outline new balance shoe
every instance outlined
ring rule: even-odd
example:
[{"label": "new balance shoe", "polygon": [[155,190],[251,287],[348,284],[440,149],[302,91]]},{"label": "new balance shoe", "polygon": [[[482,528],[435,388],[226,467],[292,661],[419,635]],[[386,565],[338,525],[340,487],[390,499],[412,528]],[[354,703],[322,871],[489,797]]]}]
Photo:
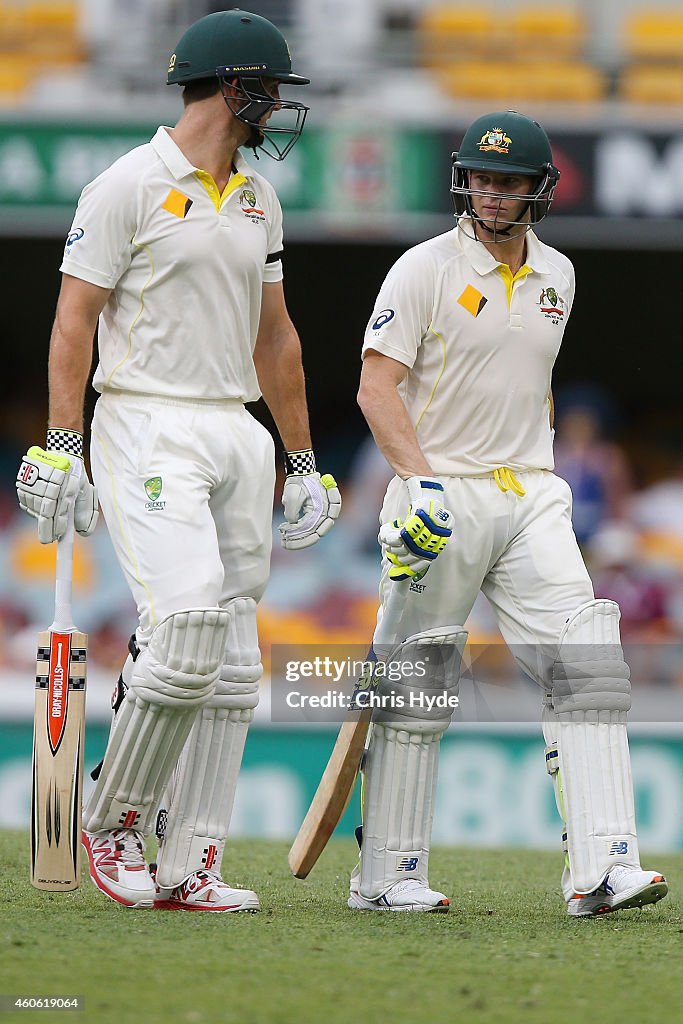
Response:
[{"label": "new balance shoe", "polygon": [[241,911],[254,913],[260,910],[259,898],[253,891],[229,887],[217,873],[202,869],[193,873],[179,885],[172,889],[158,888],[154,905],[155,909],[215,912],[237,912]]},{"label": "new balance shoe", "polygon": [[360,894],[359,888],[360,878],[355,872],[351,879],[350,893],[347,906],[352,909],[377,911],[416,912],[428,912],[447,913],[449,909],[449,899],[442,893],[432,890],[427,886],[415,879],[409,879],[396,882],[381,896],[373,900],[367,899]]},{"label": "new balance shoe", "polygon": [[568,900],[567,907],[569,916],[600,916],[617,910],[637,908],[659,901],[667,894],[668,888],[665,878],[659,873],[621,865],[617,865],[611,870],[597,889],[586,895],[575,894]]},{"label": "new balance shoe", "polygon": [[132,908],[153,908],[156,888],[144,858],[144,838],[141,833],[128,829],[116,829],[90,833],[84,830],[82,834],[82,843],[88,855],[90,875],[95,885],[113,901]]}]

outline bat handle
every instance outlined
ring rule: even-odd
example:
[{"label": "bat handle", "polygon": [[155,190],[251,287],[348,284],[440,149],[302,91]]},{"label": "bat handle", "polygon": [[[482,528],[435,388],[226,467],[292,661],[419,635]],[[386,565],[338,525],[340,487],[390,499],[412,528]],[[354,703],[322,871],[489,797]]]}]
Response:
[{"label": "bat handle", "polygon": [[[67,526],[64,534],[57,542],[56,582],[55,591],[55,618],[51,629],[56,632],[68,633],[74,630],[72,607],[72,588],[74,537],[75,532],[74,523],[75,499],[70,502],[67,512]],[[82,471],[82,463],[78,458],[72,461],[71,473],[79,479]]]},{"label": "bat handle", "polygon": [[389,597],[377,624],[373,639],[373,647],[376,654],[384,654],[385,650],[381,649],[393,646],[402,640],[399,629],[410,591],[410,580],[392,582]]}]

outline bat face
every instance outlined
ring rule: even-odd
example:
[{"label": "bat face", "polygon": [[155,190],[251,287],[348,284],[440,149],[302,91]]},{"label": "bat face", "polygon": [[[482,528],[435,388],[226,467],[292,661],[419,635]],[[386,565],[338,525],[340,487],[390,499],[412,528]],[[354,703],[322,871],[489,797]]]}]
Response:
[{"label": "bat face", "polygon": [[78,632],[64,633],[54,632],[39,633],[38,642],[34,731],[31,822],[31,882],[37,888],[52,891],[65,891],[77,888],[80,883],[80,848],[87,644],[87,635]]}]

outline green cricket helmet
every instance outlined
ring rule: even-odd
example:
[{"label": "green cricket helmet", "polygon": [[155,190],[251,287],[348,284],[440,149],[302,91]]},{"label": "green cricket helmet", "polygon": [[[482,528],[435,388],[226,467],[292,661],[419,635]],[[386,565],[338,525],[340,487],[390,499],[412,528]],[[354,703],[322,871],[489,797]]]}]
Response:
[{"label": "green cricket helmet", "polygon": [[[310,80],[292,72],[289,48],[280,30],[266,18],[237,9],[208,14],[190,26],[180,40],[169,61],[167,81],[168,85],[184,85],[193,81],[218,77],[223,97],[234,115],[251,128],[251,137],[247,145],[255,149],[259,147],[275,159],[283,160],[301,134],[309,108],[301,103],[273,97],[265,86],[264,79],[273,79],[285,85],[308,85]],[[284,113],[285,123],[261,123],[265,115]],[[236,83],[240,97],[229,96],[227,90]],[[291,136],[284,145],[277,138],[283,136]]]},{"label": "green cricket helmet", "polygon": [[[539,123],[513,110],[482,115],[467,130],[458,151],[452,155],[451,189],[457,216],[464,213],[475,219],[471,199],[472,195],[486,195],[486,191],[470,189],[469,172],[474,171],[529,175],[535,180],[530,194],[509,196],[496,193],[500,199],[511,198],[526,200],[528,204],[523,213],[529,210],[528,226],[539,223],[549,212],[560,173],[553,163],[551,146],[547,134]],[[500,221],[511,224],[519,222]]]}]

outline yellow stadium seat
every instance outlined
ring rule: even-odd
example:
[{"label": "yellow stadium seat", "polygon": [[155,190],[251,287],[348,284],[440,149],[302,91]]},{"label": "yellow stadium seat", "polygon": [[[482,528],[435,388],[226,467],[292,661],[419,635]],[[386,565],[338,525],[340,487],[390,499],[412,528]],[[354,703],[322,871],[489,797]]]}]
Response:
[{"label": "yellow stadium seat", "polygon": [[555,61],[530,61],[520,65],[519,72],[515,80],[516,94],[529,99],[558,102],[595,102],[604,98],[608,90],[608,84],[605,74],[595,66],[586,62],[559,59]]},{"label": "yellow stadium seat", "polygon": [[671,8],[653,9],[644,8],[633,11],[624,21],[623,42],[625,55],[630,58],[651,59],[665,59],[683,61],[683,11]]},{"label": "yellow stadium seat", "polygon": [[526,100],[581,103],[598,101],[607,95],[608,84],[604,74],[594,66],[583,62],[562,60],[551,62],[530,60],[490,61],[463,61],[442,70],[439,76],[440,84],[449,95],[471,99],[501,99],[511,101]]},{"label": "yellow stadium seat", "polygon": [[443,90],[450,96],[466,99],[497,100],[509,96],[513,73],[511,62],[501,61],[492,62],[481,60],[462,60],[445,67],[438,72],[438,80]]},{"label": "yellow stadium seat", "polygon": [[47,28],[58,31],[75,33],[78,27],[79,15],[79,8],[77,3],[62,2],[64,3],[34,2],[25,5],[25,17],[27,22],[31,27],[41,29]]},{"label": "yellow stadium seat", "polygon": [[683,64],[632,64],[623,69],[618,82],[617,90],[620,98],[632,103],[671,105],[683,105]]},{"label": "yellow stadium seat", "polygon": [[19,65],[5,67],[4,60],[0,66],[0,107],[14,106],[19,102],[33,80],[28,68],[23,68]]},{"label": "yellow stadium seat", "polygon": [[564,58],[577,55],[581,50],[585,41],[587,29],[584,14],[574,6],[534,5],[519,7],[508,16],[508,44],[512,53],[533,54],[539,56]]},{"label": "yellow stadium seat", "polygon": [[77,3],[60,2],[56,3],[34,2],[26,4],[25,13],[29,32],[25,45],[26,51],[36,59],[50,64],[71,65],[81,63],[87,58],[79,33],[79,12]]},{"label": "yellow stadium seat", "polygon": [[445,3],[426,8],[418,18],[417,27],[421,65],[428,67],[442,67],[459,58],[493,51],[494,47],[492,42],[495,27],[494,16],[487,8],[473,5],[457,5]]},{"label": "yellow stadium seat", "polygon": [[0,52],[15,52],[22,47],[28,33],[28,29],[24,8],[13,4],[0,4]]}]

